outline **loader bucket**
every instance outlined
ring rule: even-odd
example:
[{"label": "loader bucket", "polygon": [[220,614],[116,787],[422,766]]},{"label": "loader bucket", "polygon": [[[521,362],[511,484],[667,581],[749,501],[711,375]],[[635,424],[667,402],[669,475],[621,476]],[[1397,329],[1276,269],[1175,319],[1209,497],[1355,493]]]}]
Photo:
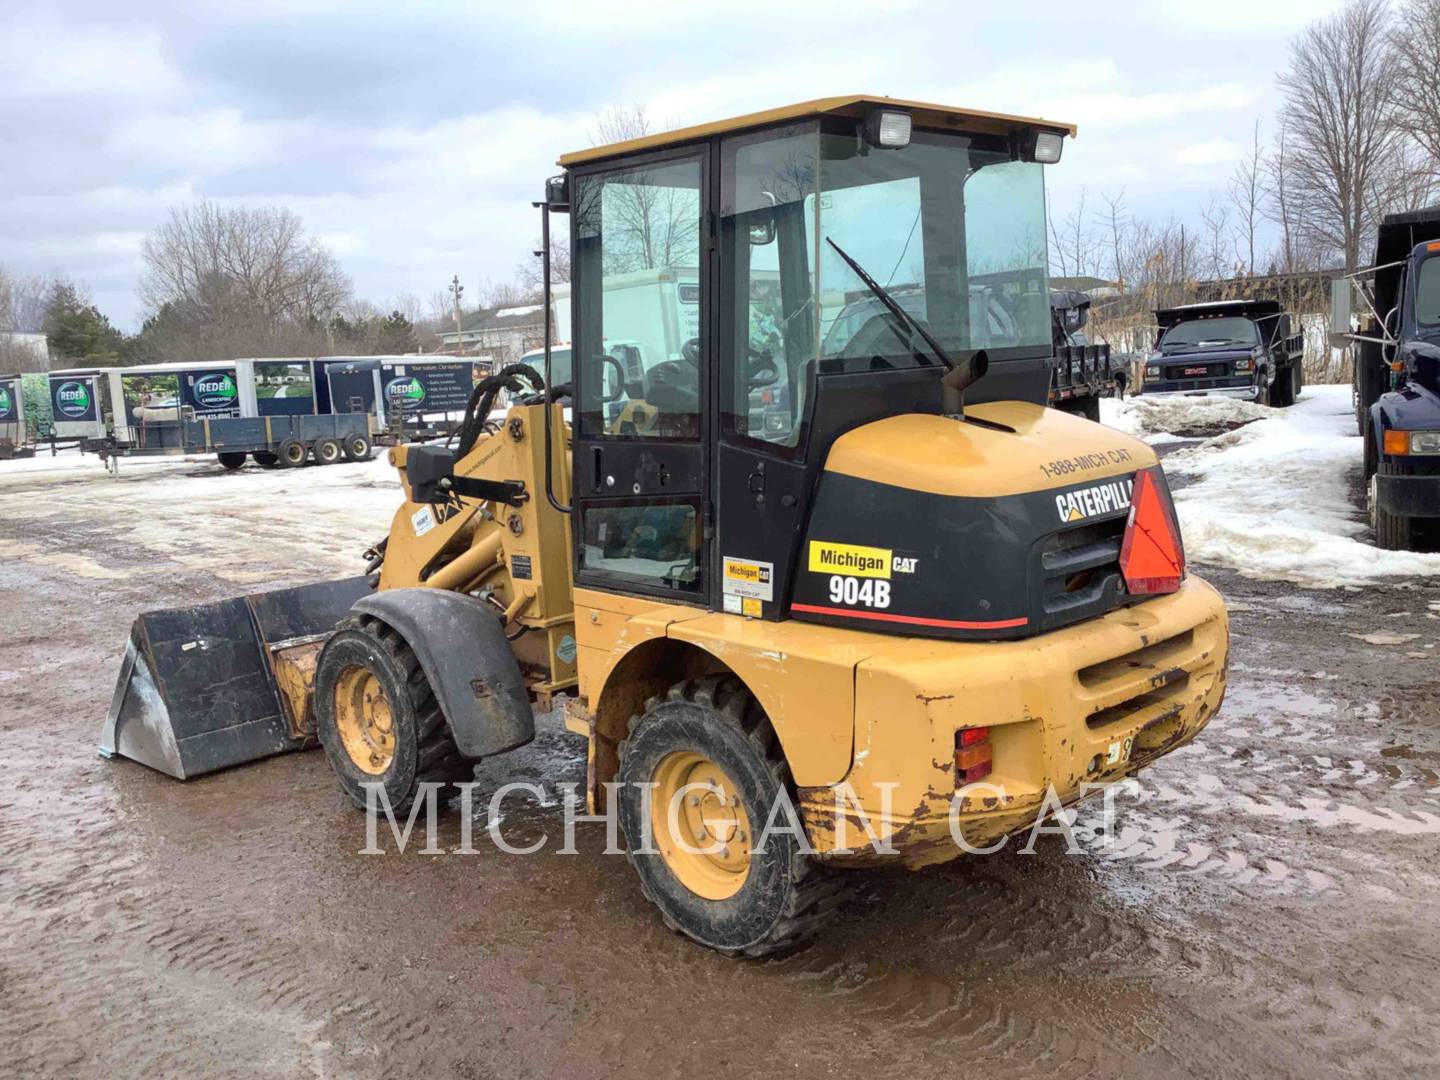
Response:
[{"label": "loader bucket", "polygon": [[352,603],[371,592],[371,579],[363,576],[142,614],[134,622],[99,747],[102,757],[124,756],[182,780],[316,743],[308,698],[316,656],[338,621],[348,615]]}]

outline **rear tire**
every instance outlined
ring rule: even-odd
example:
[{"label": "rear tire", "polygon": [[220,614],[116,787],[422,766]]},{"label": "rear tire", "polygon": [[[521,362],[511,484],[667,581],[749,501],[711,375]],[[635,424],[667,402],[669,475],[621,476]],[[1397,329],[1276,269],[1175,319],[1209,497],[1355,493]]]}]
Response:
[{"label": "rear tire", "polygon": [[1284,408],[1293,405],[1295,401],[1294,372],[1293,366],[1288,366],[1276,374],[1270,389],[1271,403],[1274,407]]},{"label": "rear tire", "polygon": [[[629,736],[619,745],[619,819],[644,896],[658,907],[666,926],[729,956],[759,957],[795,946],[826,923],[850,891],[844,875],[828,870],[804,853],[794,835],[773,833],[766,838],[765,851],[751,850],[755,830],[763,829],[777,797],[793,795],[789,770],[776,737],[761,707],[735,676],[715,675],[686,681],[648,702],[644,713],[632,719]],[[696,810],[685,797],[671,827],[669,805],[687,777],[689,783],[714,783]],[[716,855],[690,855],[676,845],[679,838],[699,847],[726,842]],[[650,783],[657,784],[648,807],[641,794]],[[690,815],[714,832],[693,831]],[[788,819],[777,814],[776,827],[782,829]],[[648,854],[643,841],[653,838]]]},{"label": "rear tire", "polygon": [[273,468],[277,467],[279,463],[279,459],[276,453],[265,451],[252,452],[251,456],[255,463],[265,468]]},{"label": "rear tire", "polygon": [[369,460],[372,455],[372,445],[370,439],[364,435],[352,435],[343,440],[342,447],[345,457],[352,462]]},{"label": "rear tire", "polygon": [[285,468],[298,468],[305,464],[307,457],[307,450],[304,443],[294,438],[287,438],[277,446],[276,453],[279,466]]},{"label": "rear tire", "polygon": [[366,784],[381,783],[396,814],[408,811],[424,782],[460,783],[472,779],[474,762],[460,755],[417,657],[397,631],[371,616],[347,618],[323,648],[316,668],[314,698],[319,737],[344,794],[359,808],[366,809]]},{"label": "rear tire", "polygon": [[332,438],[323,438],[316,441],[313,446],[312,452],[315,463],[319,465],[326,465],[336,463],[341,459],[342,451],[340,442]]},{"label": "rear tire", "polygon": [[220,452],[216,454],[220,465],[227,470],[232,471],[237,470],[245,464],[247,457],[246,452]]}]

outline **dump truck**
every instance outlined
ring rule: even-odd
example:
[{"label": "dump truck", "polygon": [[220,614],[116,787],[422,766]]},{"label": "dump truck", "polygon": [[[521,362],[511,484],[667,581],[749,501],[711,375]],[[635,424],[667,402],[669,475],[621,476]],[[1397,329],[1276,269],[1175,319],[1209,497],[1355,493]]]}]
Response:
[{"label": "dump truck", "polygon": [[[357,806],[417,807],[431,785],[469,781],[476,763],[531,741],[537,713],[563,701],[565,727],[585,742],[587,807],[616,821],[643,892],[668,926],[731,957],[772,954],[817,931],[847,895],[854,865],[928,866],[1001,841],[1187,744],[1213,716],[1226,690],[1229,621],[1218,593],[1189,572],[1163,471],[1150,447],[1121,433],[1046,406],[1052,346],[1046,252],[1044,166],[1058,162],[1070,124],[876,97],[834,97],[567,154],[537,205],[545,254],[553,214],[570,215],[573,385],[556,386],[553,342],[539,371],[511,365],[479,383],[454,441],[392,448],[403,499],[363,573],[348,579],[142,615],[134,624],[101,747],[183,778],[319,742],[344,794]],[[635,372],[604,348],[614,314],[606,279],[680,251],[700,269],[697,334]],[[1001,289],[1013,329],[990,350],[976,347],[967,299],[970,267]],[[837,346],[821,333],[861,289],[880,307]],[[784,416],[755,426],[751,404],[756,387],[783,388]],[[925,315],[911,314],[880,277],[926,291]],[[500,424],[489,417],[501,392],[518,395]],[[779,288],[751,289],[751,267],[774,276]]]},{"label": "dump truck", "polygon": [[1304,336],[1294,330],[1291,317],[1275,299],[1238,299],[1193,304],[1154,312],[1158,329],[1153,353],[1145,359],[1141,393],[1147,396],[1185,395],[1231,397],[1277,407],[1293,406],[1303,387]]},{"label": "dump truck", "polygon": [[1112,360],[1110,344],[1092,343],[1085,331],[1092,300],[1087,293],[1074,290],[1052,290],[1050,296],[1055,357],[1049,399],[1053,407],[1080,414],[1092,421],[1100,421],[1100,399],[1122,397],[1129,382],[1128,366]]},{"label": "dump truck", "polygon": [[1431,548],[1440,538],[1440,257],[1440,207],[1386,215],[1378,228],[1373,265],[1333,280],[1330,343],[1335,347],[1355,347],[1353,389],[1358,431],[1363,437],[1367,506],[1379,547],[1392,550]]}]

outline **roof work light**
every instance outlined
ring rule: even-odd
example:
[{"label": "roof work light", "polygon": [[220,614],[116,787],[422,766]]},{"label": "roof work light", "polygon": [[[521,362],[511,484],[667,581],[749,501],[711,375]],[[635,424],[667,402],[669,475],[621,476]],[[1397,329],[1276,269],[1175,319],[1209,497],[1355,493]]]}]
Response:
[{"label": "roof work light", "polygon": [[904,148],[911,142],[912,120],[910,113],[898,109],[877,107],[869,110],[866,116],[864,127],[865,140],[871,145],[882,148]]}]

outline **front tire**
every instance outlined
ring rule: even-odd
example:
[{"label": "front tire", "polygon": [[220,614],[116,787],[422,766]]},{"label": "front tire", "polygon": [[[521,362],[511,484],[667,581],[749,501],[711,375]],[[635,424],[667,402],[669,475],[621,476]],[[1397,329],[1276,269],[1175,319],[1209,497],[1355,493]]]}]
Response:
[{"label": "front tire", "polygon": [[381,783],[395,813],[407,812],[426,782],[450,783],[467,781],[473,777],[473,762],[463,757],[456,747],[428,681],[414,653],[397,631],[371,616],[347,619],[327,642],[317,663],[314,696],[319,738],[343,792],[359,809],[367,806],[367,785]]},{"label": "front tire", "polygon": [[[676,684],[664,698],[652,698],[619,748],[619,819],[644,895],[659,908],[666,925],[701,944],[731,956],[757,957],[790,948],[819,929],[849,893],[842,875],[826,870],[805,853],[797,836],[780,831],[790,819],[780,812],[762,850],[756,847],[756,832],[764,829],[778,798],[792,798],[789,769],[770,723],[754,698],[733,675],[713,675]],[[715,850],[697,855],[684,847]],[[656,785],[648,800],[643,797],[650,784]]]},{"label": "front tire", "polygon": [[1371,522],[1376,534],[1377,545],[1384,550],[1406,551],[1414,550],[1414,518],[1389,513],[1380,506],[1378,498],[1378,477],[1388,473],[1389,469],[1382,463],[1369,478],[1367,491]]},{"label": "front tire", "polygon": [[228,471],[234,471],[239,469],[245,464],[247,457],[246,452],[217,452],[217,458],[220,465]]}]

